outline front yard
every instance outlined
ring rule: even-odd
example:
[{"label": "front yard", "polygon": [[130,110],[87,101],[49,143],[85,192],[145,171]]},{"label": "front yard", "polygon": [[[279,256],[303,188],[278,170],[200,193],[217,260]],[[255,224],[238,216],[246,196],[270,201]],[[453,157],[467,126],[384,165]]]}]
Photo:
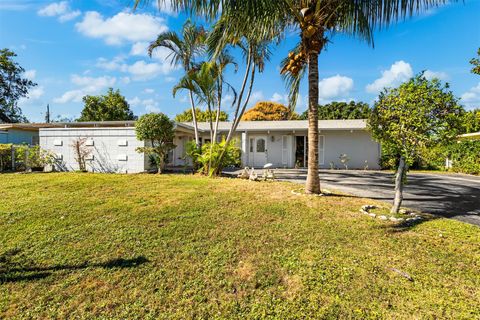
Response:
[{"label": "front yard", "polygon": [[452,220],[438,219],[403,228],[357,213],[360,207],[373,201],[351,197],[305,197],[292,195],[293,184],[286,183],[257,183],[245,181],[173,175],[17,174],[0,176],[0,318],[86,318],[158,319],[265,318],[293,319],[314,318],[438,318],[471,319],[480,317],[480,228]]}]

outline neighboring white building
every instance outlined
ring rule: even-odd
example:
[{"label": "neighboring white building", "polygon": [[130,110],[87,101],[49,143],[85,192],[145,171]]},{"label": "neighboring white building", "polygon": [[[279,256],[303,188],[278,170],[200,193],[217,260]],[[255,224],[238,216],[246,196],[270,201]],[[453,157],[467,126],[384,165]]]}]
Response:
[{"label": "neighboring white building", "polygon": [[[148,156],[136,152],[136,148],[146,145],[135,138],[134,121],[118,121],[114,122],[105,122],[49,124],[39,130],[40,146],[56,155],[59,163],[58,170],[77,170],[77,166],[72,145],[77,138],[86,138],[88,146],[92,151],[92,156],[87,160],[89,171],[100,172],[137,173],[146,171],[150,168]],[[240,123],[235,138],[242,151],[242,166],[261,167],[267,163],[272,163],[275,167],[290,168],[307,166],[307,135],[308,121],[250,121]],[[370,134],[366,129],[366,122],[362,120],[320,120],[319,125],[319,168],[344,168],[339,158],[343,154],[349,158],[348,165],[349,169],[379,169],[380,145],[372,139]],[[169,154],[169,166],[183,167],[189,164],[185,159],[185,144],[194,139],[194,130],[190,123],[177,123],[175,128],[176,132],[174,144],[178,146]],[[209,124],[200,122],[199,127],[203,143],[210,139]],[[231,123],[222,121],[219,125],[220,139],[228,133]]]}]

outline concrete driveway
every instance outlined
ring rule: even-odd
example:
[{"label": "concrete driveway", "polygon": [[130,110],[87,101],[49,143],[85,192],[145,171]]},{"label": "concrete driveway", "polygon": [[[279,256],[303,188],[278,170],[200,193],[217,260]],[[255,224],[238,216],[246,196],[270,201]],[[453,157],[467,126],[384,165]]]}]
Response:
[{"label": "concrete driveway", "polygon": [[[480,177],[462,175],[410,173],[404,191],[404,197],[403,206],[424,212],[455,219],[480,226]],[[322,187],[341,191],[353,195],[385,201],[392,202],[394,194],[394,173],[371,171],[349,171],[337,170],[335,171],[321,171],[320,176]],[[306,177],[306,170],[277,170],[277,175],[279,179],[300,183],[305,183]]]},{"label": "concrete driveway", "polygon": [[[450,174],[435,174],[409,173],[408,182],[404,190],[404,200],[402,206],[416,210],[462,221],[480,226],[480,177]],[[334,170],[325,170],[320,172],[322,188],[341,191],[352,195],[384,201],[392,202],[394,194],[394,173],[375,171]],[[275,170],[277,179],[305,184],[306,176],[306,170],[295,170]]]}]

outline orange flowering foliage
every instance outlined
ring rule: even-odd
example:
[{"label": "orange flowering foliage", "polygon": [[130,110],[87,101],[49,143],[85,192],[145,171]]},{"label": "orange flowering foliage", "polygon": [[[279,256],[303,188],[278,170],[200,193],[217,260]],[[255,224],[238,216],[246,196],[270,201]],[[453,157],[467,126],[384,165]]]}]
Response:
[{"label": "orange flowering foliage", "polygon": [[298,115],[295,113],[291,114],[290,110],[285,106],[279,103],[266,101],[262,102],[258,102],[252,109],[247,110],[240,120],[245,121],[271,121],[286,120],[297,119]]}]

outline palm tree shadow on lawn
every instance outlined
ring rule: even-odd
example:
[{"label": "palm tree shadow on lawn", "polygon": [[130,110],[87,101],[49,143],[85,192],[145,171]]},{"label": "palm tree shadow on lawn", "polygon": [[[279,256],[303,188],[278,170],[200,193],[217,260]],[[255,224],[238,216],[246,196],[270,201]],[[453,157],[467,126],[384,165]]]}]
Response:
[{"label": "palm tree shadow on lawn", "polygon": [[12,261],[14,257],[20,254],[21,250],[17,249],[9,250],[0,255],[0,284],[12,282],[32,281],[42,279],[50,276],[57,271],[71,271],[80,270],[88,268],[119,269],[134,268],[149,262],[147,258],[143,256],[140,256],[128,259],[120,258],[111,259],[104,262],[96,263],[85,262],[78,264],[63,264],[43,267],[37,266],[24,266],[17,262]]}]

